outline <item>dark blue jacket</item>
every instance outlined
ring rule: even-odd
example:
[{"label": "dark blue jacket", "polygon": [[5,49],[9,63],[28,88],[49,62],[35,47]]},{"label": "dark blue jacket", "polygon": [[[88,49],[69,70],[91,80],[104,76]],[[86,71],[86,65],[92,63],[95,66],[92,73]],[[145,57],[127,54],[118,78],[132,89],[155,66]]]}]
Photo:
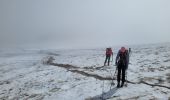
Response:
[{"label": "dark blue jacket", "polygon": [[[125,65],[126,69],[128,69],[129,59],[129,54],[128,50],[124,51],[126,52],[126,54],[125,58],[126,56],[125,61]],[[121,51],[119,50],[117,54],[115,64],[117,65],[119,61],[120,57],[120,55]]]}]

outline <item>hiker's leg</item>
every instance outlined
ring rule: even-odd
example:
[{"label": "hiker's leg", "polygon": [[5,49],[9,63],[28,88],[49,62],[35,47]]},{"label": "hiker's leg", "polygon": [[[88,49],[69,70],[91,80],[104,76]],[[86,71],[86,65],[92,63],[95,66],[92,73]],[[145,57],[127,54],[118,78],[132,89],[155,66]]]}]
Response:
[{"label": "hiker's leg", "polygon": [[106,54],[105,63],[104,61],[104,66],[105,66],[108,58]]},{"label": "hiker's leg", "polygon": [[121,68],[118,64],[118,68],[117,81],[117,87],[120,87],[120,78],[121,72]]},{"label": "hiker's leg", "polygon": [[109,67],[110,59],[110,55],[108,55],[108,65]]},{"label": "hiker's leg", "polygon": [[122,67],[122,81],[121,88],[124,84],[125,80],[125,67],[126,66]]}]

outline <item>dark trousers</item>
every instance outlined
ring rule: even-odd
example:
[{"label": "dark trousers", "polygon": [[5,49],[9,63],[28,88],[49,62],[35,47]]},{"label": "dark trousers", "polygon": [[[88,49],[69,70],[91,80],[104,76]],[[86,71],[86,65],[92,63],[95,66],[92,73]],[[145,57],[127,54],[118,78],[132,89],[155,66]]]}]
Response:
[{"label": "dark trousers", "polygon": [[[120,79],[122,79],[122,85],[124,84],[125,80],[125,68],[126,70],[125,65],[121,64],[118,64],[118,68],[117,81],[119,85],[120,83]],[[121,77],[122,75],[122,78]]]},{"label": "dark trousers", "polygon": [[107,61],[108,62],[108,66],[109,66],[110,60],[111,55],[106,55],[105,61],[104,64],[105,66]]}]

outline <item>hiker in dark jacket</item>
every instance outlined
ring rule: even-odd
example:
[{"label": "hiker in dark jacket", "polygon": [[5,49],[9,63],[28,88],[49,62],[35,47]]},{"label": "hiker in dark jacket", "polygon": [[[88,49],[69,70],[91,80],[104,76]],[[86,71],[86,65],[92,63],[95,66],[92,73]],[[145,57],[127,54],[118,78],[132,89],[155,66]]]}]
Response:
[{"label": "hiker in dark jacket", "polygon": [[[123,87],[125,80],[125,72],[128,67],[129,59],[128,49],[127,51],[125,48],[126,47],[120,47],[122,48],[118,51],[115,63],[117,67],[118,71],[117,78],[117,87],[121,87]],[[122,81],[121,86],[120,85],[120,79],[122,79]],[[122,78],[119,77],[123,76],[122,77]]]},{"label": "hiker in dark jacket", "polygon": [[106,58],[105,57],[104,67],[106,64],[107,61],[108,63],[108,67],[110,63],[110,57],[112,56],[113,58],[113,53],[111,48],[106,48],[106,54],[105,52]]}]

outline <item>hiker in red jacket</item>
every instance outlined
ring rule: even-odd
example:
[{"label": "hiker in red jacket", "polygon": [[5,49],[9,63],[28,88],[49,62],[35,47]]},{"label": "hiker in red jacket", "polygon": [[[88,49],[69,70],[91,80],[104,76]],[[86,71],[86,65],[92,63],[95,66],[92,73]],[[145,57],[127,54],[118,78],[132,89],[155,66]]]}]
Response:
[{"label": "hiker in red jacket", "polygon": [[108,66],[109,66],[110,60],[111,55],[113,58],[113,53],[111,48],[106,48],[106,56],[104,64],[104,66],[106,66],[106,62],[108,62]]}]

